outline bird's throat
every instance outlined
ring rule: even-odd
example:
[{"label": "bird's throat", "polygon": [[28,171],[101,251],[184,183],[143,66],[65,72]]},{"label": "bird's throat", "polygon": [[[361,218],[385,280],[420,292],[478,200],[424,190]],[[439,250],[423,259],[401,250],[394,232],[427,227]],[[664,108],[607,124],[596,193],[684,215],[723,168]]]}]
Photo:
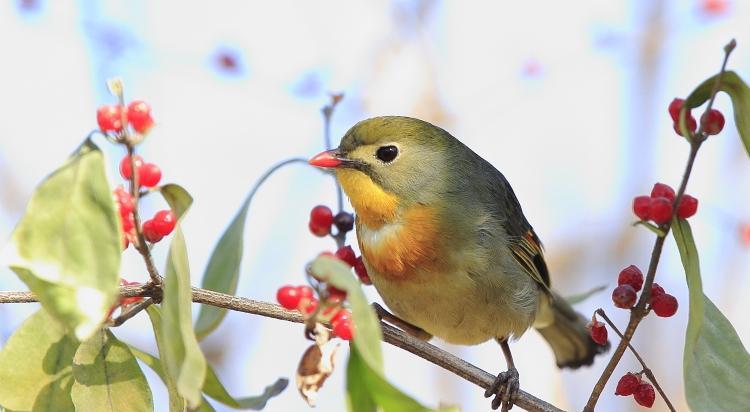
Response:
[{"label": "bird's throat", "polygon": [[375,229],[379,228],[385,224],[393,222],[396,219],[399,202],[395,195],[385,191],[368,176],[364,173],[358,170],[350,169],[338,169],[336,172],[337,177],[343,189],[349,198],[356,213],[361,222],[371,228]]}]

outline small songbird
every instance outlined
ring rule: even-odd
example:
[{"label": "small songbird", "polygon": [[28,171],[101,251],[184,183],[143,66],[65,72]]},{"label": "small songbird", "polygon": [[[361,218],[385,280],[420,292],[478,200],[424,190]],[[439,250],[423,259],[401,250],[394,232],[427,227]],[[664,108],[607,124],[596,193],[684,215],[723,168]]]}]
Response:
[{"label": "small songbird", "polygon": [[332,169],[356,212],[356,233],[363,260],[373,284],[385,303],[408,332],[425,339],[435,336],[453,344],[474,345],[494,338],[501,346],[509,369],[500,373],[485,397],[494,396],[491,407],[509,409],[520,385],[517,373],[507,341],[522,335],[530,327],[537,329],[550,345],[560,368],[575,368],[593,363],[594,356],[608,349],[593,342],[586,328],[587,320],[572,309],[566,301],[550,289],[550,277],[543,255],[541,242],[524,215],[510,184],[497,169],[443,129],[416,118],[388,116],[361,121],[346,133],[338,148],[321,153],[309,161],[314,166]]}]

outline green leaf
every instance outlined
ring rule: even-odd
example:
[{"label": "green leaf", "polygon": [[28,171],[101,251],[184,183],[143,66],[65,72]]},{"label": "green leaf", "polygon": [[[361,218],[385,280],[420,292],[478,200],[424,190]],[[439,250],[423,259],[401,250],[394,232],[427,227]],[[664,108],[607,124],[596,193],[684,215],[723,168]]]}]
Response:
[{"label": "green leaf", "polygon": [[[265,388],[264,393],[256,397],[252,397],[235,399],[228,393],[219,380],[214,370],[208,364],[207,372],[203,387],[204,394],[209,396],[226,405],[238,409],[246,409],[259,410],[263,409],[269,399],[279,394],[285,389],[288,384],[287,379],[279,379],[273,384]],[[166,384],[166,377],[164,374],[161,363],[158,358],[131,346],[130,349],[136,357],[150,367]],[[205,399],[200,407],[208,404]]]},{"label": "green leaf", "polygon": [[192,196],[182,187],[176,184],[166,184],[160,188],[160,192],[170,206],[176,217],[178,219],[182,218],[192,204],[193,200]]},{"label": "green leaf", "polygon": [[214,399],[228,406],[239,409],[262,410],[265,406],[269,399],[278,395],[286,388],[289,380],[281,378],[272,384],[266,387],[261,395],[253,397],[233,398],[226,390],[218,378],[214,370],[209,365],[203,387],[204,393]]},{"label": "green leaf", "polygon": [[[422,405],[386,381],[381,374],[371,368],[358,351],[356,347],[352,347],[347,368],[347,389],[348,395],[347,402],[350,411],[363,412],[375,411],[392,412],[431,412],[435,410]],[[442,412],[458,411],[457,407],[446,407],[437,409]]]},{"label": "green leaf", "polygon": [[689,317],[686,335],[683,368],[686,398],[691,409],[697,411],[733,411],[746,410],[750,400],[750,357],[731,324],[707,296],[703,295],[698,255],[689,223],[682,219],[674,219],[672,228],[686,274],[689,291]]},{"label": "green leaf", "polygon": [[[170,400],[170,412],[183,412],[185,408],[184,400],[179,395],[170,377],[164,373],[161,361],[157,358],[146,352],[140,350],[132,346],[128,345],[131,351],[136,358],[151,368],[161,379],[167,387]],[[202,397],[202,402],[198,410],[200,412],[213,412],[214,409],[205,397]],[[160,316],[158,313],[156,316]]]},{"label": "green leaf", "polygon": [[23,217],[14,232],[4,260],[39,299],[45,309],[73,331],[79,340],[85,340],[98,330],[116,299],[118,291],[121,244],[120,224],[106,176],[103,155],[96,145],[88,139],[63,165],[44,180],[34,192]]},{"label": "green leaf", "polygon": [[43,309],[41,309],[28,318],[10,337],[0,353],[0,405],[10,410],[25,411],[75,411],[70,395],[72,383],[72,366],[73,358],[79,343],[66,332],[65,328]]},{"label": "green leaf", "polygon": [[196,408],[201,402],[201,390],[206,372],[206,361],[198,345],[192,325],[192,296],[186,246],[182,232],[179,225],[175,230],[167,261],[167,266],[163,289],[162,314],[162,338],[163,346],[160,350],[168,372],[174,380],[179,394],[186,400],[189,407]]},{"label": "green leaf", "polygon": [[[236,292],[243,253],[243,235],[248,208],[252,197],[248,196],[239,211],[221,237],[211,256],[202,280],[202,288],[234,295]],[[227,313],[227,309],[206,305],[201,305],[199,314],[195,326],[198,339],[202,339],[216,329]]]},{"label": "green leaf", "polygon": [[567,297],[564,299],[569,303],[567,304],[573,305],[582,302],[586,300],[590,297],[606,289],[608,285],[600,285],[589,290],[585,292]]},{"label": "green leaf", "polygon": [[383,366],[383,360],[381,348],[382,333],[378,319],[373,309],[368,302],[363,292],[359,282],[354,276],[350,267],[336,258],[325,256],[320,256],[311,263],[310,270],[317,278],[347,292],[347,299],[351,305],[354,324],[355,325],[354,344],[362,357],[374,371],[382,374]]},{"label": "green leaf", "polygon": [[[722,76],[719,90],[725,92],[730,96],[733,106],[734,118],[737,129],[747,151],[750,155],[750,89],[746,83],[733,71],[727,71]],[[699,106],[711,98],[710,97],[718,74],[702,82],[687,98],[685,106],[688,108],[694,108]]]},{"label": "green leaf", "polygon": [[148,383],[135,358],[126,345],[120,341],[107,329],[102,329],[80,345],[73,360],[73,373],[74,381],[71,392],[71,396],[77,410],[84,411],[153,411],[153,399]]}]

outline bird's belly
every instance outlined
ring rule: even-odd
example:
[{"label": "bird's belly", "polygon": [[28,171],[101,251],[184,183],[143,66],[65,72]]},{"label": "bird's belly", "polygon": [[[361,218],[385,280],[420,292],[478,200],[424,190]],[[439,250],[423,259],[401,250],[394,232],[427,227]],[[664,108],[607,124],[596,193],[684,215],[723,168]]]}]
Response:
[{"label": "bird's belly", "polygon": [[374,272],[371,276],[374,285],[390,310],[398,317],[449,343],[469,345],[478,344],[493,338],[501,338],[521,335],[533,322],[539,291],[530,289],[526,296],[519,300],[512,294],[508,294],[503,286],[476,280],[465,273],[437,274],[419,274],[412,279],[395,282]]}]

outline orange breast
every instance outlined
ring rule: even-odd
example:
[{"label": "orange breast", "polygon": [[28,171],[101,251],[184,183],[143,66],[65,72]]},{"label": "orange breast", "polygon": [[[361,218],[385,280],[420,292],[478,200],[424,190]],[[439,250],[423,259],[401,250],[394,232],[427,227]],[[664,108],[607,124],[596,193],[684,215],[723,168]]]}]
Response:
[{"label": "orange breast", "polygon": [[438,217],[435,209],[427,206],[414,206],[402,214],[398,222],[376,229],[368,227],[363,221],[360,226],[358,237],[360,248],[366,260],[379,275],[390,280],[401,280],[409,278],[419,269],[430,271],[438,269],[439,237]]}]

